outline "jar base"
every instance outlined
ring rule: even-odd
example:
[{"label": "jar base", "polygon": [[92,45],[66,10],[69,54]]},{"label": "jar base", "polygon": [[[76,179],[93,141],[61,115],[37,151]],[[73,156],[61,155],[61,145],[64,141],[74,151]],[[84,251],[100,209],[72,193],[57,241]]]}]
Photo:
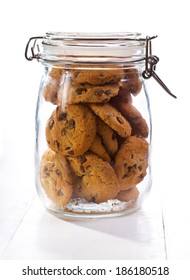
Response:
[{"label": "jar base", "polygon": [[61,219],[68,220],[78,220],[104,218],[109,218],[121,216],[135,212],[141,208],[140,204],[133,200],[126,202],[122,202],[116,199],[110,200],[106,202],[98,204],[94,203],[90,203],[81,199],[75,199],[66,206],[63,210],[59,209],[47,209],[49,213]]}]

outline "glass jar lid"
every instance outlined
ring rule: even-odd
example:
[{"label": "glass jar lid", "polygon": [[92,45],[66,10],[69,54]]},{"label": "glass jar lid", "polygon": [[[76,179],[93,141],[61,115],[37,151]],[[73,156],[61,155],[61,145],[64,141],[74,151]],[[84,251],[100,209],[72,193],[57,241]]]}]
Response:
[{"label": "glass jar lid", "polygon": [[75,33],[51,32],[47,32],[45,36],[42,39],[42,44],[41,42],[42,49],[39,54],[39,58],[44,62],[51,62],[74,63],[109,63],[114,64],[121,63],[126,64],[132,62],[140,62],[144,60],[145,54],[145,39],[140,38],[140,33],[125,32],[115,33]]}]

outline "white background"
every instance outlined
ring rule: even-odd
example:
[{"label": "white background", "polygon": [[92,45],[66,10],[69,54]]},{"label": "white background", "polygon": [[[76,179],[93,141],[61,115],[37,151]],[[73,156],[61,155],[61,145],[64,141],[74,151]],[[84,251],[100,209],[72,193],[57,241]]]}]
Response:
[{"label": "white background", "polygon": [[[83,1],[55,0],[11,1],[1,1],[0,8],[0,86],[0,118],[1,122],[0,133],[0,252],[5,259],[77,259],[81,258],[88,259],[115,259],[190,259],[190,194],[189,163],[190,153],[189,142],[190,114],[189,41],[189,1],[155,1],[151,0]],[[176,101],[166,94],[153,79],[147,82],[151,102],[153,122],[153,172],[154,178],[151,198],[146,203],[144,210],[137,214],[115,223],[111,227],[109,222],[104,225],[102,221],[91,224],[79,223],[68,223],[49,216],[35,197],[35,191],[33,173],[34,125],[34,117],[38,88],[43,67],[35,61],[31,62],[26,61],[24,57],[25,46],[29,37],[44,35],[46,31],[78,31],[89,32],[136,31],[141,32],[145,35],[159,35],[153,43],[153,53],[160,57],[160,61],[157,67],[157,72],[174,94],[178,96]],[[140,229],[137,235],[134,231],[137,224]],[[123,235],[125,230],[131,233],[127,236]],[[161,228],[163,216],[165,229]],[[76,246],[74,251],[73,246],[69,246],[70,242]],[[122,229],[120,222],[126,222]],[[87,243],[83,240],[83,236],[87,237]],[[117,236],[117,245],[113,244]],[[134,223],[135,218],[138,224]],[[77,241],[73,239],[78,237]]]}]

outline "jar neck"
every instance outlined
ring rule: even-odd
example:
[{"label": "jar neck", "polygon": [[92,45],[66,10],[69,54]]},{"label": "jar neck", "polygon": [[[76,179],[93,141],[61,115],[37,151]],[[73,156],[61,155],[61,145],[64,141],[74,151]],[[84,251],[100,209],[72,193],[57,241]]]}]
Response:
[{"label": "jar neck", "polygon": [[145,41],[140,39],[140,33],[70,33],[62,33],[58,32],[54,33],[51,33],[47,33],[42,43],[43,50],[40,58],[43,63],[50,63],[71,64],[78,64],[82,65],[84,64],[111,65],[111,63],[113,68],[115,64],[116,65],[121,65],[124,67],[134,67],[135,64],[139,66],[144,65],[145,51]]}]

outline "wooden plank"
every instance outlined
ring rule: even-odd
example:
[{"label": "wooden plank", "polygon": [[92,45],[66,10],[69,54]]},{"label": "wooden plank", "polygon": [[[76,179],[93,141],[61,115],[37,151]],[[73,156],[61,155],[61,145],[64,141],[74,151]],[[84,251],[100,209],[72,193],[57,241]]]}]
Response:
[{"label": "wooden plank", "polygon": [[187,112],[189,112],[189,103],[190,99],[185,90],[181,90],[181,88],[175,89],[180,95],[179,99],[173,100],[164,96],[162,97],[155,94],[154,100],[152,100],[153,120],[154,133],[153,136],[153,173],[155,188],[160,189],[162,200],[162,206],[163,212],[165,233],[167,258],[174,260],[183,260],[190,259],[190,195],[189,172],[189,160],[190,156],[189,141],[190,142],[187,121]]},{"label": "wooden plank", "polygon": [[[17,135],[14,127],[9,130],[8,127],[6,132],[4,129],[3,138],[3,147],[0,160],[0,228],[0,254],[4,251],[7,245],[17,229],[23,218],[31,202],[36,194],[34,183],[34,167],[33,152],[32,150],[28,151],[28,147],[24,146],[19,137],[14,137],[13,140],[12,134]],[[28,145],[30,142],[30,133],[25,139],[26,141],[29,140]]]},{"label": "wooden plank", "polygon": [[147,200],[145,206],[139,211],[128,216],[110,219],[96,220],[70,221],[63,221],[47,213],[37,198],[34,201],[15,234],[9,245],[2,256],[3,259],[93,259],[165,259],[165,244],[162,223],[162,218],[159,203],[153,199],[154,193],[152,192],[151,196]]}]

